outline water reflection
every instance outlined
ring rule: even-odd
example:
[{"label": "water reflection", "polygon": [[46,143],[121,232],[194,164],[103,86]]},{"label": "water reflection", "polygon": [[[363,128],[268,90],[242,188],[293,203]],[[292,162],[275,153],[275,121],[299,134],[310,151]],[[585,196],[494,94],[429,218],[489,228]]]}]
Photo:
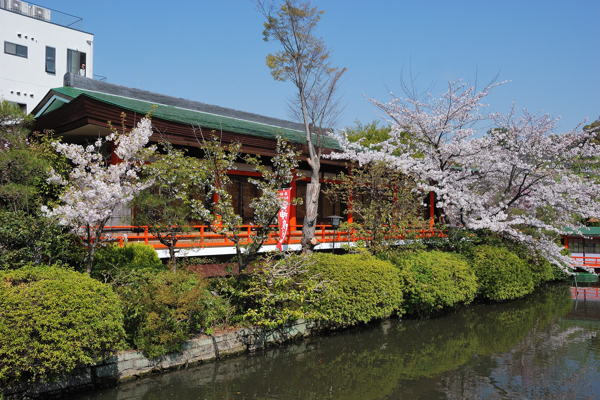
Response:
[{"label": "water reflection", "polygon": [[79,398],[92,400],[141,399],[328,399],[503,398],[594,398],[600,396],[599,354],[600,348],[596,334],[600,323],[600,303],[580,302],[574,310],[568,286],[547,286],[523,300],[502,304],[472,306],[443,317],[427,320],[386,321],[377,325],[348,330],[327,336],[315,338],[281,348],[233,358],[180,371],[152,376]]}]

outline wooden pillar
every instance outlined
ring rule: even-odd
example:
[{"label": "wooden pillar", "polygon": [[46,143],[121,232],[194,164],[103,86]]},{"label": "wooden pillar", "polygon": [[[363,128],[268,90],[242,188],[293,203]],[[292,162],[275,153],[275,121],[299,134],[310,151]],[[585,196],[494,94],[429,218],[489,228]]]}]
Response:
[{"label": "wooden pillar", "polygon": [[110,144],[111,156],[110,161],[111,165],[115,165],[122,161],[117,155],[115,151],[116,147],[115,143],[111,141]]},{"label": "wooden pillar", "polygon": [[[296,229],[296,225],[297,221],[296,216],[296,205],[292,204],[290,207],[290,222],[289,220],[290,227],[290,231],[295,231]],[[291,183],[290,182],[291,192],[291,197],[293,200],[296,196],[296,190],[297,186],[296,179],[293,179]]]},{"label": "wooden pillar", "polygon": [[568,244],[568,236],[565,236],[564,238],[565,248],[568,250],[569,249]]}]

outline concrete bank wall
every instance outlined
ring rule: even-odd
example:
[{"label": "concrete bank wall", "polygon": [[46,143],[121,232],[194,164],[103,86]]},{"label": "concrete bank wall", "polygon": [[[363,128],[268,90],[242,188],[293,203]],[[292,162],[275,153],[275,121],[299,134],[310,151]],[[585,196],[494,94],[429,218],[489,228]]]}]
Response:
[{"label": "concrete bank wall", "polygon": [[98,387],[108,386],[152,372],[186,367],[190,365],[213,360],[232,355],[259,350],[270,346],[274,346],[315,334],[320,330],[314,323],[300,320],[292,324],[273,330],[269,330],[262,328],[245,328],[225,333],[193,339],[183,344],[181,352],[168,354],[154,359],[148,359],[141,351],[124,351],[110,357],[104,361],[88,367],[82,367],[54,382],[35,382],[18,385],[1,390],[6,399],[51,398],[59,398],[66,393],[70,393],[88,390]]}]

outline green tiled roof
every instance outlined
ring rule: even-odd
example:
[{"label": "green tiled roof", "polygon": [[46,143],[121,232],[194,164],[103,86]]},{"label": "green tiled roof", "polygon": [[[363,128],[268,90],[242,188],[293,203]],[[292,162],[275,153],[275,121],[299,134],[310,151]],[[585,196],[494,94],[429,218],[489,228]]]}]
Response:
[{"label": "green tiled roof", "polygon": [[[580,229],[582,235],[587,236],[600,236],[600,227],[588,227]],[[574,231],[570,229],[566,228],[565,231],[570,233],[574,233]],[[579,237],[579,234],[575,234],[578,235]]]},{"label": "green tiled roof", "polygon": [[[221,131],[227,131],[235,133],[270,139],[274,139],[276,134],[286,137],[293,142],[302,144],[306,143],[304,131],[282,128],[261,123],[219,115],[167,105],[157,104],[157,107],[153,113],[153,117],[173,122],[181,123],[186,125],[206,128]],[[151,110],[154,103],[142,100],[71,87],[60,87],[52,90],[73,98],[84,95],[102,102],[116,106],[130,112],[135,112],[141,114],[146,114]],[[323,147],[331,149],[340,149],[337,141],[326,136],[322,141]],[[313,144],[316,140],[313,136]]]}]

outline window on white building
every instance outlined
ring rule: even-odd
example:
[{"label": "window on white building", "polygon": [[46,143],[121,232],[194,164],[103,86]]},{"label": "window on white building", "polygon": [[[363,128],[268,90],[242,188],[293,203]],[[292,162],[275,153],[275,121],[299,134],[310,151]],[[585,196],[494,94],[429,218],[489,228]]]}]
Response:
[{"label": "window on white building", "polygon": [[21,57],[27,58],[28,56],[28,50],[26,46],[24,46],[4,41],[4,51],[5,53]]},{"label": "window on white building", "polygon": [[56,73],[56,50],[55,48],[46,46],[46,54],[45,71],[49,73],[54,74]]},{"label": "window on white building", "polygon": [[79,75],[86,76],[87,67],[86,64],[86,53],[81,52],[69,49],[67,53],[67,66],[68,72]]}]

